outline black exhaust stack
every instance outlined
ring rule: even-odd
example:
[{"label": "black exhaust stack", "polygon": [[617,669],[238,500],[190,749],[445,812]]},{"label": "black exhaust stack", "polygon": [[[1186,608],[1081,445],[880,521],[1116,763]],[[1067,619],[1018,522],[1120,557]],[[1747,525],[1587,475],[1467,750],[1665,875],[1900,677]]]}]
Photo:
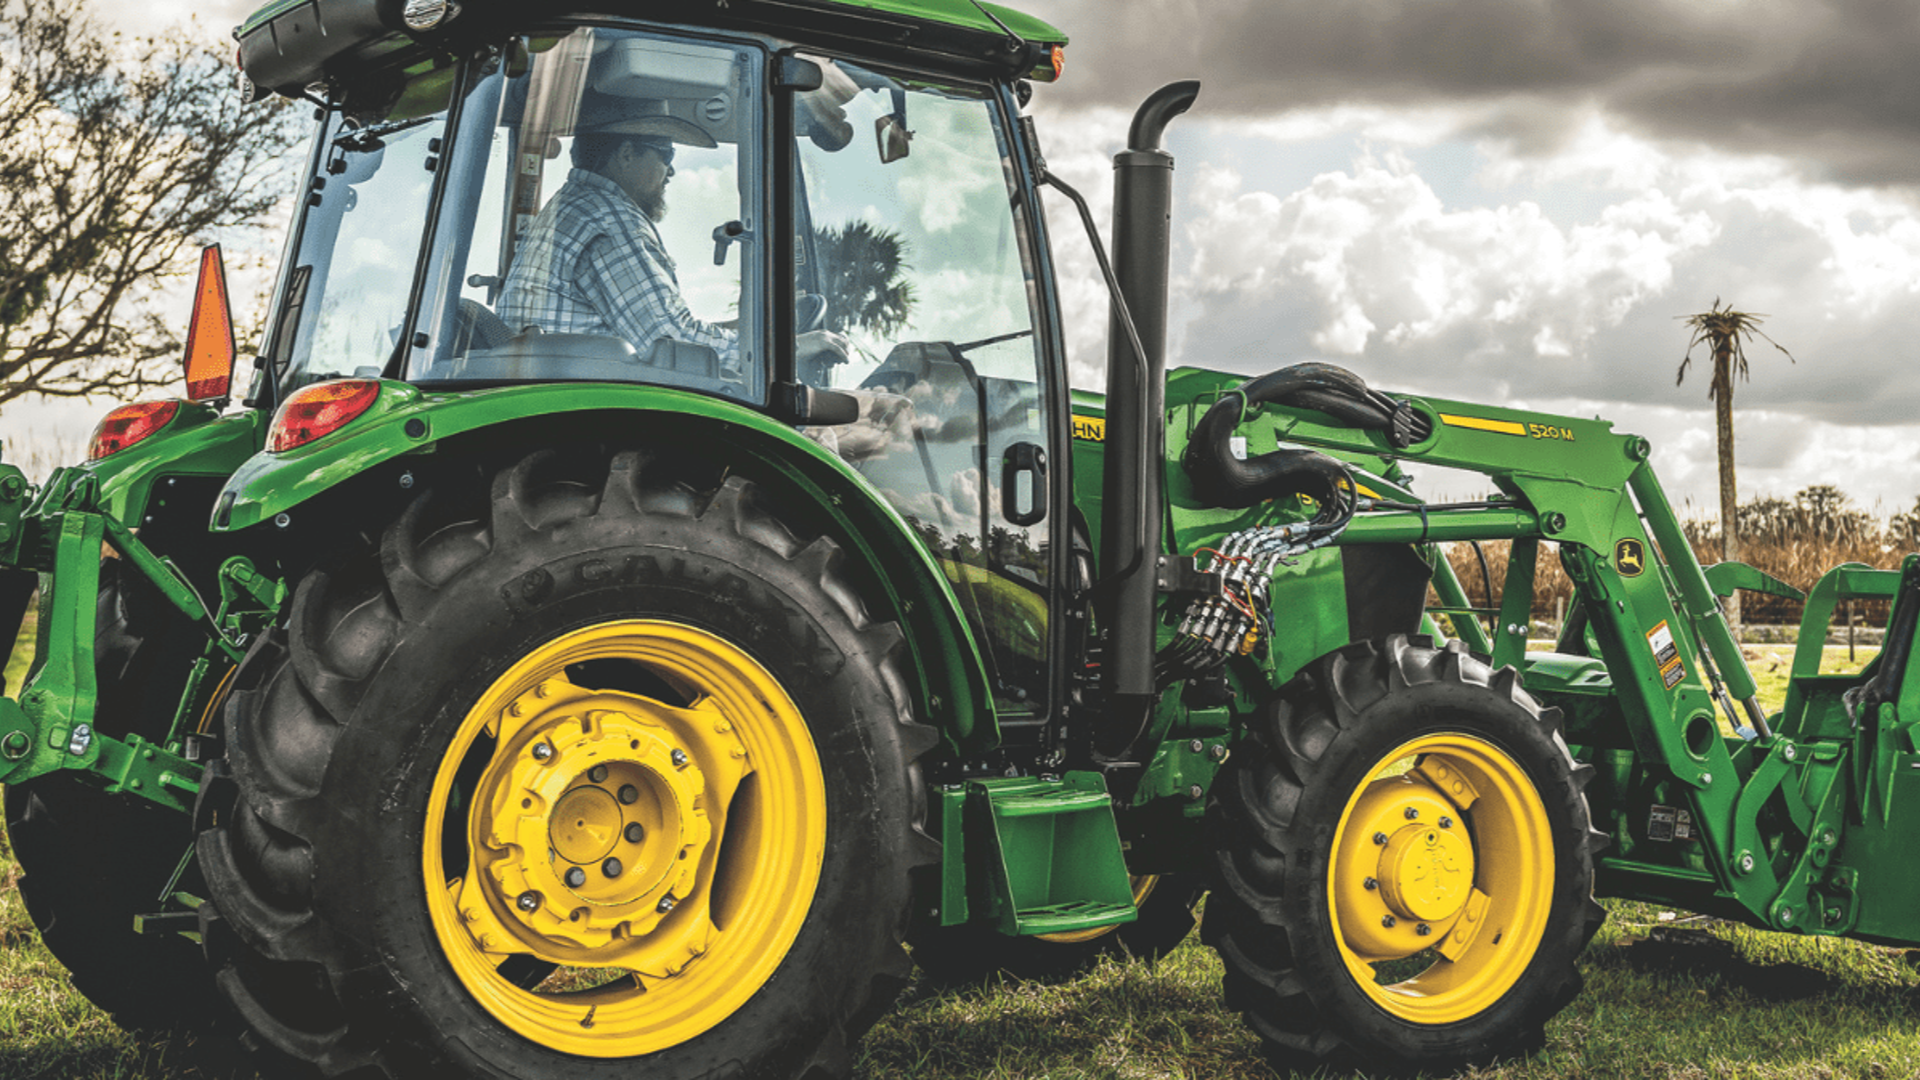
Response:
[{"label": "black exhaust stack", "polygon": [[1146,356],[1136,358],[1119,311],[1110,318],[1106,410],[1106,442],[1101,533],[1101,568],[1110,577],[1099,611],[1106,634],[1103,679],[1108,704],[1096,732],[1095,749],[1102,758],[1121,758],[1147,725],[1156,699],[1154,664],[1165,440],[1165,345],[1174,157],[1159,147],[1166,125],[1192,105],[1200,89],[1198,81],[1182,81],[1160,88],[1139,107],[1132,122],[1127,149],[1114,157],[1115,189],[1112,241],[1115,275]]}]

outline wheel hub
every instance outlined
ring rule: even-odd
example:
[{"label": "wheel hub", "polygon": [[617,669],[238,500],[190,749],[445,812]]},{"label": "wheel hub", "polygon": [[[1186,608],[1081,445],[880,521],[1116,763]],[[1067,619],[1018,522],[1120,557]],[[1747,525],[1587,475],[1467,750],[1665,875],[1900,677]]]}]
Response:
[{"label": "wheel hub", "polygon": [[1442,829],[1434,826],[1409,825],[1396,831],[1385,846],[1377,871],[1382,897],[1400,917],[1433,923],[1450,918],[1465,904],[1473,885],[1473,852],[1459,828]]},{"label": "wheel hub", "polygon": [[1441,943],[1474,898],[1475,855],[1465,813],[1471,799],[1453,800],[1450,789],[1437,786],[1424,767],[1372,781],[1357,800],[1336,852],[1336,903],[1342,930],[1350,947],[1362,956],[1377,959],[1405,956]]},{"label": "wheel hub", "polygon": [[657,978],[674,978],[706,951],[713,929],[704,901],[705,880],[717,854],[710,806],[720,804],[747,770],[747,750],[724,718],[700,709],[680,709],[638,695],[581,689],[561,680],[547,680],[519,696],[504,711],[499,752],[476,788],[471,822],[474,869],[462,882],[456,899],[476,946],[488,953],[530,952],[552,962],[573,965],[623,965]]}]

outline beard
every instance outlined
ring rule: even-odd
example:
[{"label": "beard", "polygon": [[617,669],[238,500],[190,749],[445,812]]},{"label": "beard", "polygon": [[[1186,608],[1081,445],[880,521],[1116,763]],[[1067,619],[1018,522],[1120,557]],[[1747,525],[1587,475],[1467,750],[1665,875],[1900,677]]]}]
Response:
[{"label": "beard", "polygon": [[667,214],[668,208],[663,186],[662,190],[654,193],[638,201],[638,204],[646,216],[655,223],[661,222]]}]

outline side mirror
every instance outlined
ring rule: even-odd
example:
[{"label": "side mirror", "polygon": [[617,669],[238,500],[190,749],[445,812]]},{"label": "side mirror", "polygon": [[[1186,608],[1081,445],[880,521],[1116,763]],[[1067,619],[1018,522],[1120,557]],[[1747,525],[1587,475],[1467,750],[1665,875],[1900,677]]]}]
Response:
[{"label": "side mirror", "polygon": [[231,377],[237,352],[220,247],[216,244],[203,248],[199,275],[186,343],[184,364],[188,399],[195,401],[206,401],[227,398],[230,394]]}]

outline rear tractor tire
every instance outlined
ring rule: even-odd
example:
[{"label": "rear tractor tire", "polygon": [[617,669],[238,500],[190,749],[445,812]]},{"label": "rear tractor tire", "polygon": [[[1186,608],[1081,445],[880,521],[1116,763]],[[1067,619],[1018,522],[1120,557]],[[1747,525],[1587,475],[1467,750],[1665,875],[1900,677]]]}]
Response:
[{"label": "rear tractor tire", "polygon": [[704,492],[660,480],[647,452],[534,453],[462,497],[441,481],[386,530],[378,549],[318,570],[298,585],[287,626],[265,638],[243,665],[231,708],[228,759],[202,794],[200,848],[218,914],[206,921],[221,988],[270,1047],[324,1076],[537,1078],[839,1076],[850,1070],[850,1047],[906,981],[910,870],[934,860],[916,760],[937,738],[911,718],[897,627],[872,622],[848,583],[832,540],[801,541],[736,477]]},{"label": "rear tractor tire", "polygon": [[1460,645],[1399,636],[1351,645],[1315,662],[1283,690],[1215,784],[1211,808],[1218,877],[1202,933],[1226,963],[1226,1000],[1264,1040],[1276,1066],[1359,1066],[1395,1073],[1444,1073],[1531,1051],[1544,1043],[1544,1025],[1579,992],[1576,959],[1605,916],[1592,897],[1593,859],[1607,838],[1592,829],[1582,789],[1591,767],[1575,765],[1557,730],[1558,710],[1542,709],[1520,688],[1513,668],[1495,671]]}]

